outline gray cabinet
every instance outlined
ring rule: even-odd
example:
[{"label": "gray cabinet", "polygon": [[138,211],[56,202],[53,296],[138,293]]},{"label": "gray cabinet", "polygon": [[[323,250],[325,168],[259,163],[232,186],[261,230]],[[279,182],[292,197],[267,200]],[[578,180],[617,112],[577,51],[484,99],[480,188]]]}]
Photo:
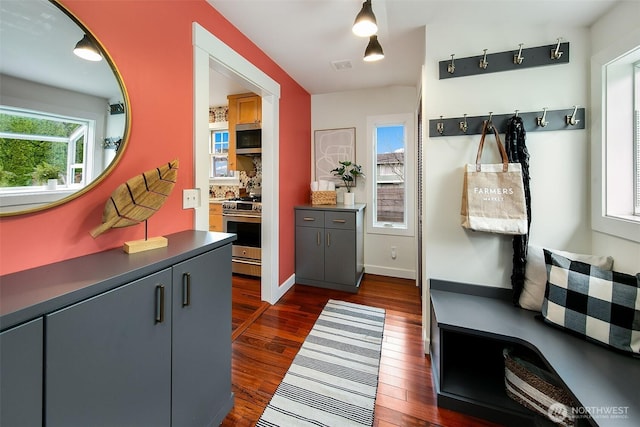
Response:
[{"label": "gray cabinet", "polygon": [[0,324],[4,329],[0,334],[0,424],[10,426],[173,426],[182,427],[219,425],[233,405],[233,394],[231,390],[231,244],[235,235],[190,230],[168,235],[169,247],[137,254],[126,254],[119,248],[0,277]]},{"label": "gray cabinet", "polygon": [[79,426],[169,426],[171,413],[171,352],[171,307],[166,303],[170,299],[171,269],[164,270],[46,316],[46,368],[45,415],[48,427]]},{"label": "gray cabinet", "polygon": [[43,319],[39,318],[0,333],[0,426],[42,426],[43,348]]},{"label": "gray cabinet", "polygon": [[173,267],[172,338],[172,426],[204,426],[220,424],[233,405],[230,399],[231,373],[231,247],[224,247],[179,264]]},{"label": "gray cabinet", "polygon": [[363,225],[364,205],[358,204],[353,206],[335,205],[317,205],[300,206],[295,208],[296,228],[295,242],[296,246],[296,283],[340,290],[357,293],[364,272],[363,261]]}]

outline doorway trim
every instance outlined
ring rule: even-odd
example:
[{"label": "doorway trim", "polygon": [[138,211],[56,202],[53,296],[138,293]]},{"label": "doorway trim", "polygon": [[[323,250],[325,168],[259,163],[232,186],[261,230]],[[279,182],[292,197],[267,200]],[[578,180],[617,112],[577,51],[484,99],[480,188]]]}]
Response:
[{"label": "doorway trim", "polygon": [[259,69],[195,21],[192,26],[192,40],[194,51],[193,63],[194,69],[194,148],[194,187],[199,189],[203,200],[199,207],[195,209],[194,226],[196,230],[208,230],[209,224],[208,215],[209,211],[208,194],[209,185],[208,176],[208,147],[209,73],[211,69],[241,84],[262,97],[262,158],[263,162],[262,177],[262,250],[261,299],[273,304],[277,301],[279,284],[279,225],[278,221],[279,189],[279,111],[280,85]]}]

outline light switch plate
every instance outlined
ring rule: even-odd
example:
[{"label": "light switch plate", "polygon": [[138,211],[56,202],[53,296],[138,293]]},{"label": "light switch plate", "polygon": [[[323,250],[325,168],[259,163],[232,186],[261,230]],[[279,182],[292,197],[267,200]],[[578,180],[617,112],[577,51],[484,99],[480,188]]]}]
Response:
[{"label": "light switch plate", "polygon": [[200,189],[183,189],[183,209],[187,209],[196,208],[200,207]]}]

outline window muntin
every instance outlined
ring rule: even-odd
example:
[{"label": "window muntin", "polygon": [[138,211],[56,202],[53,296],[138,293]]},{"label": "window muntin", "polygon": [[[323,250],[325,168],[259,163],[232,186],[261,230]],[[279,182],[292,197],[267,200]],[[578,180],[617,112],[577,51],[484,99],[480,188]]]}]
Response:
[{"label": "window muntin", "polygon": [[52,114],[4,106],[0,106],[0,191],[18,191],[22,190],[37,191],[44,183],[37,181],[34,176],[36,166],[46,164],[52,165],[60,170],[58,184],[64,187],[83,187],[86,183],[87,159],[91,145],[87,144],[94,125],[92,121]]}]

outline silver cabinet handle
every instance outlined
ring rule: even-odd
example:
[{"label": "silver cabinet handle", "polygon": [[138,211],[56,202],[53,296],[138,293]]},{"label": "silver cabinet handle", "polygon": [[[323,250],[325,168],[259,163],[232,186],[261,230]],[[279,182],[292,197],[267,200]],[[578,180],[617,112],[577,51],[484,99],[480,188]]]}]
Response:
[{"label": "silver cabinet handle", "polygon": [[164,322],[165,300],[165,289],[164,285],[157,285],[155,289],[156,304],[155,321],[156,323],[160,323]]},{"label": "silver cabinet handle", "polygon": [[327,232],[327,239],[326,237],[327,245],[328,247],[332,245],[331,244],[330,232]]},{"label": "silver cabinet handle", "polygon": [[304,216],[303,221],[315,221],[315,218],[311,217],[305,217]]},{"label": "silver cabinet handle", "polygon": [[190,273],[188,273],[188,272],[183,274],[182,279],[182,305],[183,307],[191,305],[190,304],[191,279],[191,277]]},{"label": "silver cabinet handle", "polygon": [[333,222],[336,223],[342,223],[342,224],[346,223],[346,220],[342,219],[334,219]]},{"label": "silver cabinet handle", "polygon": [[321,244],[321,235],[320,231],[317,231],[317,246],[320,246]]}]

